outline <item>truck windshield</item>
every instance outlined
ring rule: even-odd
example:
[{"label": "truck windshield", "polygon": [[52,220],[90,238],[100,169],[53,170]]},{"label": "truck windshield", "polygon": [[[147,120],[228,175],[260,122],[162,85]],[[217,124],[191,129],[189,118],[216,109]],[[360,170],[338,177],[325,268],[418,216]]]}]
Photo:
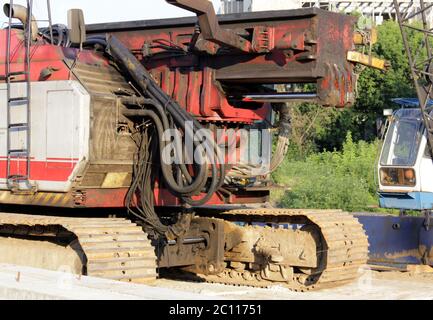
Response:
[{"label": "truck windshield", "polygon": [[417,121],[417,119],[397,119],[390,125],[384,144],[381,159],[381,164],[384,165],[412,166],[415,164],[421,140],[423,127],[421,121]]}]

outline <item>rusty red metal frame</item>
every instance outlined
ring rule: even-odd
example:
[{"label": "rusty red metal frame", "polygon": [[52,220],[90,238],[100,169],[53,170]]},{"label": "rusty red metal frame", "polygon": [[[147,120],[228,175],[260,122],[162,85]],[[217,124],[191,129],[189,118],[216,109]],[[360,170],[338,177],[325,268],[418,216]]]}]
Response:
[{"label": "rusty red metal frame", "polygon": [[251,49],[251,43],[247,41],[235,33],[221,28],[218,22],[214,8],[212,3],[208,1],[186,0],[165,0],[169,3],[176,6],[193,12],[197,14],[200,30],[202,35],[206,40],[214,42],[220,45],[227,45],[245,52],[249,52]]},{"label": "rusty red metal frame", "polygon": [[[236,103],[230,98],[237,97],[234,93],[251,94],[263,93],[264,84],[289,84],[310,83],[315,84],[317,91],[316,102],[323,105],[342,107],[349,106],[354,102],[356,77],[353,64],[347,60],[348,52],[354,50],[353,33],[355,18],[314,8],[276,12],[246,13],[241,15],[217,17],[221,22],[221,28],[218,24],[213,9],[203,4],[209,1],[174,0],[169,3],[193,10],[200,18],[185,18],[156,21],[138,21],[127,23],[113,23],[87,26],[89,35],[100,34],[108,31],[117,37],[142,60],[147,69],[160,81],[160,85],[182,105],[196,116],[212,120],[249,120],[256,121],[264,117],[264,112],[258,112],[258,103]],[[197,22],[200,26],[200,34],[196,29]],[[246,39],[241,44],[238,39]],[[236,92],[232,92],[231,88],[236,88]],[[246,42],[250,47],[247,51]],[[171,46],[173,50],[166,50]],[[200,97],[200,93],[207,93]]]},{"label": "rusty red metal frame", "polygon": [[[265,13],[254,13],[220,17],[221,26],[218,26],[215,12],[206,6],[193,7],[200,18],[189,18],[94,25],[87,26],[88,35],[111,33],[121,40],[142,63],[162,89],[183,108],[200,120],[204,126],[236,130],[269,120],[271,109],[270,102],[274,102],[275,92],[268,84],[296,84],[311,83],[315,85],[317,92],[309,97],[320,104],[341,107],[349,106],[353,101],[355,82],[354,65],[347,60],[347,53],[354,48],[353,29],[354,21],[352,17],[316,9],[307,9]],[[108,60],[101,53],[54,46],[38,42],[32,50],[31,81],[41,81],[40,76],[44,68],[52,67],[56,69],[45,81],[70,79],[72,75],[66,62],[76,61],[104,67],[108,65]],[[122,207],[126,188],[113,190],[93,189],[82,190],[85,195],[83,202],[75,201],[71,205],[91,207]],[[241,203],[262,202],[268,200],[269,190],[265,188],[258,190],[234,187],[223,192],[216,193],[208,204]],[[179,200],[158,184],[155,188],[155,204],[161,206],[179,205]],[[13,47],[19,52],[22,40],[17,31],[13,39]],[[23,62],[14,57],[13,68],[18,70]],[[4,53],[0,53],[0,73],[5,63]],[[176,5],[189,5],[195,1],[176,1]],[[200,30],[196,29],[199,22]],[[278,100],[285,95],[279,95]]]}]

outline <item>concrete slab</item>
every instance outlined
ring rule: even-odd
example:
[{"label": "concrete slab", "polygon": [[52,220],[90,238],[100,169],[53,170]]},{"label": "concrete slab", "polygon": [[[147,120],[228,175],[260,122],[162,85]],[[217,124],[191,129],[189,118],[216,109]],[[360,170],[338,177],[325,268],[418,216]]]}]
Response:
[{"label": "concrete slab", "polygon": [[407,272],[403,273],[399,272],[377,272],[370,270],[361,270],[360,278],[356,281],[347,285],[335,288],[317,291],[299,293],[291,291],[281,286],[277,286],[267,289],[228,286],[215,284],[191,283],[178,282],[169,280],[159,280],[158,285],[159,287],[176,289],[187,288],[189,292],[198,293],[215,298],[233,299],[268,300],[416,300],[433,300],[433,277],[432,273],[415,275]]},{"label": "concrete slab", "polygon": [[302,293],[293,292],[281,286],[277,286],[267,289],[244,287],[238,287],[215,284],[188,282],[160,279],[149,285],[142,285],[125,283],[90,277],[78,277],[67,273],[4,264],[0,264],[0,299],[66,299],[89,300],[97,299],[118,300],[157,300],[161,299],[170,300],[229,300],[233,299],[246,300],[338,300],[342,299],[347,300],[401,300],[416,299],[433,300],[433,273],[390,272],[378,272],[367,269],[361,271],[360,277],[357,281],[341,287],[317,291]]},{"label": "concrete slab", "polygon": [[84,276],[78,277],[69,273],[58,271],[51,271],[27,267],[4,264],[0,264],[0,299],[33,299],[37,300],[50,299],[57,299],[66,300],[70,299],[79,300],[95,300],[99,299],[110,300],[195,300],[215,299],[213,297],[185,291],[180,289],[162,288],[148,285],[132,284]]}]

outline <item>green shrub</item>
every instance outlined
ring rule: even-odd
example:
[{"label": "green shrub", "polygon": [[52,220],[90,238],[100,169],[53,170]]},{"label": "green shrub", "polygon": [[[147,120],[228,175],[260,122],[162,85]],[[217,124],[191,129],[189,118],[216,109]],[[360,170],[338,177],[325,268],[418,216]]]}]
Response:
[{"label": "green shrub", "polygon": [[302,160],[288,158],[274,174],[274,179],[276,183],[284,185],[292,189],[284,192],[276,192],[273,196],[273,200],[277,202],[280,206],[294,208],[309,208],[328,209],[333,208],[351,211],[365,211],[378,204],[378,199],[376,193],[375,167],[378,150],[378,142],[369,143],[362,141],[354,143],[349,132],[341,152],[336,151],[317,153],[311,155]]}]

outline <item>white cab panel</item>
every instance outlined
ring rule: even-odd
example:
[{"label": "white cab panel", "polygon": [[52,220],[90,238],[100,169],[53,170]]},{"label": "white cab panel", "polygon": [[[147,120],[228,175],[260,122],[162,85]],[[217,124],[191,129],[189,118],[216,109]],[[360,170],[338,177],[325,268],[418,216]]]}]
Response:
[{"label": "white cab panel", "polygon": [[[88,159],[89,147],[89,136],[90,96],[78,81],[66,81],[57,81],[35,82],[31,84],[31,101],[30,105],[31,115],[30,127],[31,131],[31,144],[30,148],[31,164],[30,179],[37,187],[38,191],[68,192],[79,168]],[[7,131],[7,97],[6,84],[0,84],[0,114],[4,115],[0,119],[0,189],[7,189],[6,181]],[[27,122],[25,107],[19,104],[11,106],[11,123]],[[25,131],[10,135],[11,148],[26,148]],[[25,83],[14,83],[11,92],[12,97],[25,95]],[[26,162],[14,160],[12,164],[13,171],[19,170],[19,166],[23,166]]]}]

